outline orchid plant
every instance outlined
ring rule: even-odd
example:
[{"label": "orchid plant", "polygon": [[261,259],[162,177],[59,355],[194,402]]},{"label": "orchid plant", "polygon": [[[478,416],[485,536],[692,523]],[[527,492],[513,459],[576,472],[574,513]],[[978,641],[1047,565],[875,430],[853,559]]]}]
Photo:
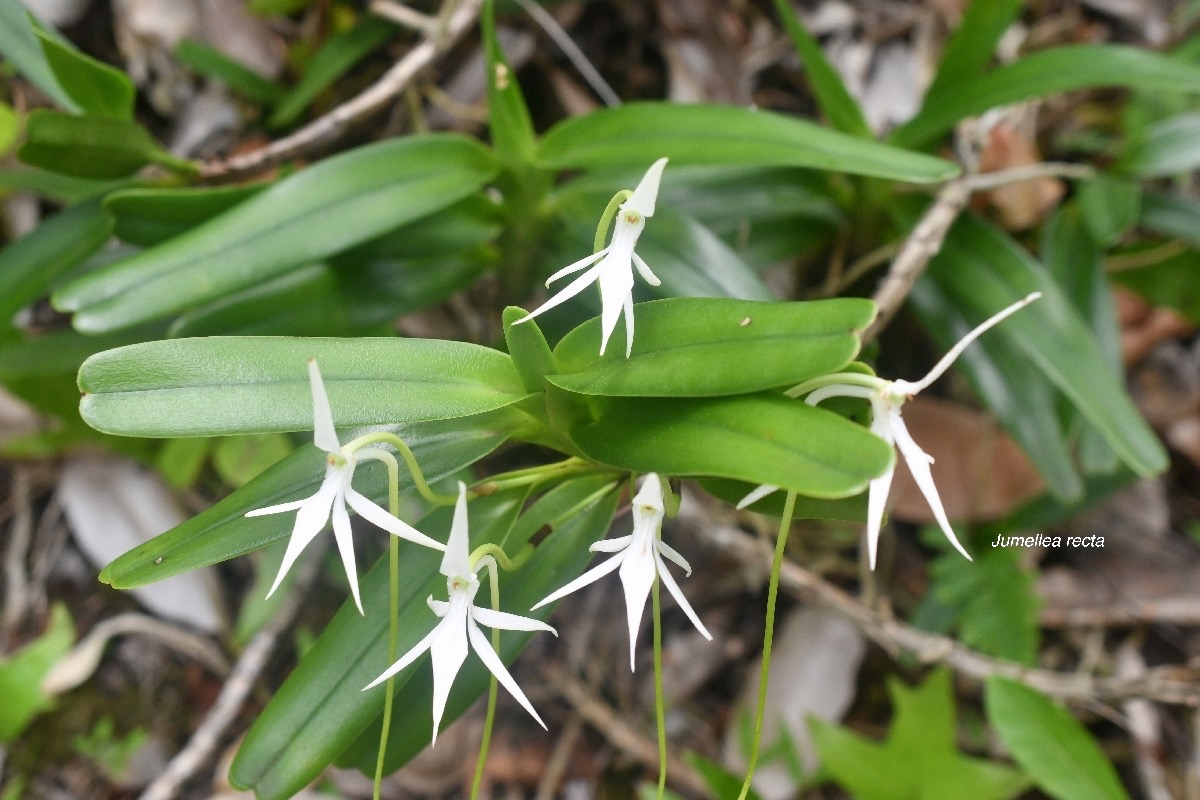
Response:
[{"label": "orchid plant", "polygon": [[[969,559],[934,486],[929,457],[908,432],[902,406],[930,386],[988,329],[957,367],[1044,473],[1054,502],[1079,503],[1096,475],[1151,475],[1165,468],[1166,455],[1125,394],[1104,327],[1102,251],[1072,200],[1046,251],[1090,254],[1084,277],[1047,269],[1007,232],[970,213],[953,226],[910,295],[910,309],[946,355],[919,382],[880,379],[862,358],[887,360],[897,341],[885,337],[863,357],[866,334],[879,312],[862,269],[840,270],[841,255],[860,256],[859,267],[917,225],[917,193],[892,187],[955,180],[960,166],[927,154],[962,115],[932,110],[885,142],[872,140],[848,93],[819,92],[834,131],[774,111],[702,104],[634,103],[568,119],[537,135],[519,85],[499,46],[490,2],[484,4],[482,38],[487,57],[489,143],[448,132],[401,136],[358,147],[256,185],[180,187],[194,168],[148,146],[127,155],[128,173],[91,175],[86,149],[113,130],[151,141],[130,117],[69,97],[68,112],[32,111],[24,154],[37,167],[57,152],[97,194],[63,212],[64,222],[19,251],[0,276],[0,304],[9,316],[46,294],[76,329],[40,338],[58,357],[0,358],[0,372],[43,361],[77,367],[85,432],[197,443],[244,435],[313,434],[292,452],[190,520],[111,563],[101,578],[116,587],[133,587],[279,543],[285,553],[265,595],[279,592],[299,557],[330,525],[348,586],[348,599],[281,685],[245,738],[231,769],[232,782],[270,800],[292,797],[335,761],[381,778],[413,757],[486,691],[489,701],[474,790],[478,793],[500,684],[544,728],[550,728],[514,677],[513,661],[535,633],[548,632],[555,603],[616,571],[623,587],[632,671],[650,601],[662,792],[667,777],[660,586],[706,640],[709,599],[692,587],[686,598],[669,564],[690,575],[687,539],[671,528],[674,479],[692,479],[684,489],[779,517],[762,664],[767,669],[782,559],[796,517],[861,523],[872,569],[897,458],[905,459],[948,541]],[[469,341],[396,336],[426,328],[420,313],[463,291],[486,272],[490,289]],[[141,184],[133,172],[148,162],[178,171],[168,182]],[[93,259],[113,232],[132,247]],[[762,277],[781,262],[800,266],[782,283]],[[542,303],[535,286],[572,279]],[[801,301],[777,299],[778,285],[793,285]],[[89,70],[56,50],[52,65]],[[625,351],[607,346],[624,320]],[[821,55],[814,41],[803,57],[807,66]],[[361,575],[356,558],[379,556]]]}]

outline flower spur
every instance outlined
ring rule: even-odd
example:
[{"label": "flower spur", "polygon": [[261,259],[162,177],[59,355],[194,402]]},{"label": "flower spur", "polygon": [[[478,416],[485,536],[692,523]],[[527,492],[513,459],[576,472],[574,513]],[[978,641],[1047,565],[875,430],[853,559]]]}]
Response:
[{"label": "flower spur", "polygon": [[309,498],[284,503],[250,511],[244,516],[251,517],[297,511],[295,522],[279,571],[266,597],[276,591],[298,557],[331,518],[335,540],[344,565],[352,596],[359,611],[363,613],[358,583],[350,520],[346,505],[373,524],[401,538],[438,550],[444,550],[445,546],[393,516],[354,489],[351,484],[358,459],[390,460],[391,454],[377,448],[364,448],[353,451],[342,447],[337,438],[328,397],[315,359],[309,359],[308,366],[313,406],[315,446],[327,453],[325,476],[317,492]]},{"label": "flower spur", "polygon": [[591,267],[539,307],[514,324],[525,322],[569,300],[594,281],[599,285],[602,304],[601,320],[602,336],[600,355],[604,354],[619,317],[623,314],[626,328],[626,357],[630,357],[634,335],[633,293],[633,266],[651,286],[660,286],[660,281],[634,249],[648,217],[653,216],[662,173],[669,159],[661,157],[652,165],[626,200],[620,204],[611,241],[608,246],[554,273],[546,282],[546,286],[562,277]]},{"label": "flower spur", "polygon": [[465,485],[461,481],[450,534],[440,569],[441,574],[447,577],[448,601],[435,601],[431,595],[426,603],[441,620],[428,635],[402,656],[363,690],[371,689],[390,678],[412,663],[427,650],[431,653],[433,672],[433,744],[436,740],[451,686],[467,655],[468,643],[490,671],[545,730],[546,726],[479,628],[478,623],[496,629],[515,631],[547,631],[557,635],[553,627],[537,620],[474,605],[474,599],[480,587],[478,572],[485,565],[492,567],[491,580],[497,580],[492,556],[485,556],[472,565],[470,557]]},{"label": "flower spur", "polygon": [[[901,406],[940,377],[972,342],[989,329],[1041,296],[1041,292],[1035,292],[993,315],[971,331],[952,347],[925,377],[915,382],[901,380],[889,381],[868,375],[849,373],[824,376],[807,382],[789,391],[789,395],[796,397],[807,394],[806,403],[814,406],[831,397],[854,397],[869,400],[872,411],[871,431],[898,449],[945,536],[958,551],[970,561],[971,556],[957,539],[949,522],[932,477],[930,466],[934,461],[911,437],[901,415]],[[870,566],[875,568],[878,542],[886,503],[896,467],[894,461],[882,475],[870,481],[868,491],[867,541]],[[736,506],[743,509],[779,488],[771,485],[763,485],[749,493]]]},{"label": "flower spur", "polygon": [[697,616],[663,562],[663,556],[684,569],[687,575],[691,575],[691,567],[683,557],[659,538],[664,513],[664,504],[661,480],[657,474],[649,472],[632,503],[634,529],[633,534],[594,543],[591,551],[617,554],[551,594],[533,606],[534,610],[575,591],[618,569],[625,595],[630,642],[631,671],[635,671],[635,648],[637,633],[646,603],[656,578],[661,578],[668,590],[700,633],[711,642],[712,637]]}]

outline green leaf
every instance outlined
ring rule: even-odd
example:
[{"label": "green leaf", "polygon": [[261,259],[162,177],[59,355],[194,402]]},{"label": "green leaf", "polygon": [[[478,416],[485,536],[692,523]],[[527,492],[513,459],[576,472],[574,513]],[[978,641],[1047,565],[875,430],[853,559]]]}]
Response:
[{"label": "green leaf", "polygon": [[700,476],[732,478],[755,484],[772,484],[817,498],[839,498],[858,494],[893,461],[892,448],[867,430],[834,413],[780,395],[760,394],[721,398],[687,399],[636,398],[594,398],[599,420],[574,425],[568,435],[586,457],[617,468],[637,472],[654,472],[683,477]]},{"label": "green leaf", "polygon": [[963,90],[979,78],[990,64],[999,40],[1021,11],[1023,0],[974,0],[967,5],[961,21],[952,33],[947,43],[933,81],[925,95],[924,106],[937,105],[946,97]]},{"label": "green leaf", "polygon": [[489,131],[491,143],[499,159],[507,164],[519,167],[531,164],[537,142],[527,105],[515,75],[496,37],[493,0],[485,0],[482,12],[482,30],[485,49]]},{"label": "green leaf", "polygon": [[132,121],[136,90],[130,78],[122,71],[96,60],[74,48],[64,41],[39,30],[36,34],[47,62],[60,84],[85,114]]},{"label": "green leaf", "polygon": [[93,198],[49,217],[29,233],[0,250],[0,324],[7,325],[18,310],[49,292],[55,280],[99,250],[109,237],[112,224],[101,206],[100,198]]},{"label": "green leaf", "polygon": [[93,180],[68,176],[46,170],[18,167],[9,169],[0,168],[0,190],[26,191],[60,204],[71,205],[121,187],[124,181]]},{"label": "green leaf", "polygon": [[1058,800],[1129,800],[1112,765],[1083,726],[1069,714],[1040,693],[1010,679],[994,676],[986,681],[985,703],[988,719],[1016,761],[1032,778],[1039,788]]},{"label": "green leaf", "polygon": [[[1116,309],[1103,264],[1102,252],[1091,240],[1085,228],[1079,208],[1073,203],[1059,208],[1043,227],[1042,246],[1042,261],[1091,329],[1114,375],[1123,377],[1120,330]],[[1085,472],[1111,473],[1118,468],[1119,458],[1096,428],[1073,412],[1080,430],[1079,448],[1080,458]]]},{"label": "green leaf", "polygon": [[1092,179],[1080,182],[1077,189],[1079,205],[1083,216],[1083,221],[1095,245],[1105,249],[1120,240],[1138,221],[1141,198],[1141,187],[1134,182],[1107,175],[1100,175]]},{"label": "green leaf", "polygon": [[341,251],[448,206],[474,192],[494,175],[495,164],[484,147],[465,137],[436,134],[383,141],[335,156],[288,178],[174,239],[70,283],[54,296],[58,307],[75,312],[75,328],[88,332],[114,330],[165,316],[225,295]]},{"label": "green leaf", "polygon": [[325,41],[309,63],[300,81],[294,89],[282,98],[268,121],[269,127],[284,127],[295,121],[316,97],[356,64],[376,49],[395,36],[397,29],[395,25],[377,16],[364,15],[354,27],[346,31],[335,34]]},{"label": "green leaf", "polygon": [[178,165],[178,161],[162,150],[144,128],[130,120],[93,116],[79,116],[40,109],[30,112],[26,127],[26,141],[17,154],[20,159],[30,165],[77,177],[96,179],[113,179],[129,176],[151,162]]},{"label": "green leaf", "polygon": [[503,311],[503,327],[505,339],[513,364],[521,379],[525,392],[538,393],[544,391],[546,376],[560,371],[545,338],[535,320],[530,320],[527,324],[513,325],[517,321],[526,317],[528,313],[523,309],[511,306]]},{"label": "green leaf", "polygon": [[312,4],[314,0],[250,0],[248,7],[251,13],[262,16],[273,15],[291,15],[307,8]]},{"label": "green leaf", "polygon": [[1188,112],[1155,122],[1139,133],[1136,140],[1114,166],[1114,170],[1142,178],[1167,177],[1189,172],[1200,166],[1200,113]]},{"label": "green leaf", "polygon": [[[793,512],[793,519],[842,520],[865,523],[868,515],[867,494],[863,493],[851,497],[836,499],[826,499],[797,496]],[[735,480],[715,478],[700,478],[698,482],[711,495],[734,506],[757,487],[753,484]],[[782,515],[786,492],[778,491],[748,506],[749,510],[766,515],[778,517]]]},{"label": "green leaf", "polygon": [[1036,290],[1044,293],[1042,298],[1021,311],[1019,317],[997,328],[990,336],[1007,339],[1020,349],[1105,437],[1126,464],[1145,477],[1162,471],[1168,463],[1165,451],[1130,400],[1092,334],[1062,290],[1023,249],[1002,232],[970,214],[953,226],[939,255],[932,260],[925,276],[937,282],[947,296],[976,322]]},{"label": "green leaf", "polygon": [[110,193],[104,200],[104,208],[113,219],[113,234],[124,241],[141,246],[153,246],[176,236],[235,206],[266,188],[264,184],[246,186],[173,188],[169,189],[141,187],[126,189]]},{"label": "green leaf", "polygon": [[[234,785],[253,788],[260,800],[285,800],[310,782],[336,758],[347,764],[361,759],[373,765],[380,730],[375,722],[382,710],[385,689],[361,690],[387,667],[387,613],[369,613],[363,618],[351,604],[344,605],[305,658],[292,673],[250,730],[230,771]],[[468,506],[472,546],[492,540],[512,554],[547,524],[553,531],[518,574],[504,573],[501,595],[503,609],[545,620],[550,614],[549,606],[529,614],[529,607],[581,570],[590,556],[586,547],[604,534],[614,509],[617,494],[606,490],[606,481],[589,480],[572,481],[548,493],[512,524],[524,493],[505,493],[474,501]],[[396,710],[386,767],[392,770],[428,745],[430,737],[432,700],[427,657],[396,676]],[[400,654],[418,642],[436,621],[425,603],[426,596],[444,597],[446,579],[437,573],[438,553],[411,547],[400,561]],[[442,725],[448,724],[486,689],[488,672],[471,656],[456,677]],[[387,610],[387,560],[382,558],[360,583],[364,607],[378,611]],[[451,511],[446,507],[431,514],[418,526],[438,539],[449,528]],[[528,640],[529,634],[503,634],[500,657],[509,664]],[[364,744],[354,744],[362,732]]]},{"label": "green leaf", "polygon": [[932,671],[920,686],[909,688],[896,678],[888,679],[888,692],[895,708],[895,714],[885,742],[866,740],[847,729],[814,717],[809,717],[809,726],[825,770],[858,800],[958,800],[969,797],[973,800],[1003,800],[1017,796],[1029,786],[1028,778],[1009,767],[962,755],[956,745],[955,706],[949,671],[942,667]]},{"label": "green leaf", "polygon": [[538,162],[553,169],[604,168],[623,166],[644,168],[659,157],[668,156],[674,164],[765,166],[796,166],[915,182],[936,182],[956,176],[958,168],[947,161],[838,133],[803,120],[768,112],[723,105],[640,102],[602,110],[560,122],[546,133],[537,152]]},{"label": "green leaf", "polygon": [[207,437],[169,439],[164,441],[155,458],[155,467],[170,486],[176,489],[184,489],[193,485],[199,476],[207,459],[212,443]]},{"label": "green leaf", "polygon": [[232,59],[220,51],[196,40],[186,39],[179,42],[175,51],[176,58],[197,73],[220,80],[235,92],[253,101],[268,105],[272,105],[280,101],[285,94],[283,87],[241,63]]},{"label": "green leaf", "polygon": [[1143,195],[1140,211],[1139,225],[1146,230],[1166,236],[1180,239],[1196,247],[1200,247],[1200,201],[1180,194],[1164,192],[1147,192]]},{"label": "green leaf", "polygon": [[285,435],[278,433],[270,433],[245,436],[222,437],[217,442],[212,455],[213,466],[219,476],[227,485],[237,488],[242,486],[287,456],[293,449],[291,442]]},{"label": "green leaf", "polygon": [[805,27],[788,0],[775,0],[774,5],[804,65],[810,87],[823,114],[835,128],[848,134],[866,139],[874,139],[873,135],[858,105],[849,93],[837,72],[826,58],[818,42]]},{"label": "green leaf", "polygon": [[[971,563],[956,552],[946,551],[932,562],[929,596],[952,612],[959,639],[968,646],[984,653],[1031,666],[1036,664],[1040,631],[1038,617],[1041,601],[1035,591],[1036,575],[1020,563],[1021,550],[1017,548],[992,548],[988,547]],[[939,531],[935,539],[941,543],[944,539]]]},{"label": "green leaf", "polygon": [[[990,333],[973,344],[956,360],[955,367],[968,381],[975,392],[1019,444],[1046,481],[1050,493],[1064,502],[1079,500],[1084,484],[1075,467],[1067,435],[1057,414],[1060,395],[1038,365],[1030,361],[1013,341]],[[948,350],[974,327],[979,320],[960,305],[957,298],[934,279],[923,277],[910,293],[910,302],[941,351]]]},{"label": "green leaf", "polygon": [[1200,252],[1189,250],[1152,265],[1133,270],[1124,270],[1112,274],[1112,280],[1118,284],[1132,290],[1154,304],[1171,307],[1194,322],[1200,323]]},{"label": "green leaf", "polygon": [[[100,572],[100,580],[122,590],[148,584],[189,570],[221,562],[253,551],[290,536],[294,515],[274,515],[246,518],[247,511],[314,495],[323,479],[326,453],[306,444],[249,482],[245,486],[179,526],[120,556]],[[411,447],[428,481],[434,481],[451,475],[490,453],[506,439],[509,429],[503,416],[485,415],[473,419],[388,427]],[[368,462],[359,465],[355,473],[355,489],[378,502],[387,503],[387,478],[384,466]],[[412,489],[410,476],[403,468],[400,472],[400,491]]]},{"label": "green leaf", "polygon": [[80,108],[60,84],[51,68],[41,47],[33,24],[27,11],[18,0],[0,0],[0,54],[49,98],[67,111],[78,112]]},{"label": "green leaf", "polygon": [[0,663],[0,727],[0,743],[12,744],[32,718],[52,706],[52,700],[42,693],[41,682],[52,666],[70,649],[75,637],[74,625],[67,607],[57,602],[51,610],[50,618],[46,631],[35,640]]},{"label": "green leaf", "polygon": [[553,384],[576,393],[633,397],[696,397],[741,394],[796,384],[843,367],[856,357],[860,345],[859,334],[875,316],[875,305],[866,299],[853,298],[793,303],[768,303],[723,299],[680,298],[639,304],[635,307],[636,335],[631,356],[627,359],[618,341],[604,356],[598,355],[601,328],[599,317],[583,324],[564,337],[553,350],[560,372],[548,378]]},{"label": "green leaf", "polygon": [[90,426],[105,432],[148,437],[199,436],[305,430],[312,427],[311,393],[305,364],[310,357],[319,361],[337,426],[359,426],[419,422],[471,416],[510,405],[526,395],[507,355],[481,346],[442,340],[373,338],[353,339],[308,339],[273,337],[212,337],[146,342],[101,353],[89,358],[80,369],[81,413]]},{"label": "green leaf", "polygon": [[1097,44],[1056,47],[1035,53],[983,75],[954,85],[935,97],[927,100],[920,113],[913,119],[893,132],[889,141],[898,146],[911,147],[925,145],[951,130],[956,122],[998,106],[1079,89],[1107,86],[1127,87],[1162,93],[1200,94],[1200,68],[1145,50],[1126,46]]},{"label": "green leaf", "polygon": [[0,101],[0,158],[7,156],[17,141],[22,127],[21,121],[14,109],[6,103]]}]

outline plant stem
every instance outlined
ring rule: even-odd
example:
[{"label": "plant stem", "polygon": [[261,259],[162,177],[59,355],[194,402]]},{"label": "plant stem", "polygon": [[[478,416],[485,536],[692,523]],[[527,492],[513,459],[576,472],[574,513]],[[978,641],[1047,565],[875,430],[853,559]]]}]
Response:
[{"label": "plant stem", "polygon": [[[392,663],[397,659],[398,641],[399,571],[398,537],[389,535],[389,631],[388,662]],[[373,800],[380,800],[381,788],[386,750],[390,729],[393,706],[394,676],[386,682],[383,717],[373,790]],[[398,463],[392,458],[383,459],[388,468],[389,480],[389,514],[398,517],[399,510]]]},{"label": "plant stem", "polygon": [[429,486],[412,451],[400,437],[390,432],[373,432],[359,437],[346,444],[342,449],[348,453],[352,453],[365,446],[377,443],[384,443],[391,444],[399,453],[404,460],[413,482],[414,488],[428,501],[437,505],[454,505],[457,501],[457,495],[446,495],[434,492]]},{"label": "plant stem", "polygon": [[[494,725],[498,691],[498,680],[494,674],[490,677],[488,699],[484,730],[471,789],[470,800],[477,800],[482,781]],[[489,559],[488,567],[492,608],[496,611],[500,610],[498,577],[494,559]],[[500,652],[500,632],[498,628],[492,628],[491,643],[498,656]]]},{"label": "plant stem", "polygon": [[768,591],[763,650],[754,732],[747,771],[738,799],[745,800],[750,790],[760,751],[773,639],[773,632],[781,569],[795,506],[796,493],[789,491],[786,497],[773,558]]},{"label": "plant stem", "polygon": [[662,640],[660,596],[660,580],[656,577],[652,587],[653,637],[653,650],[656,720],[659,756],[659,774],[656,798],[662,800],[664,796],[667,770],[667,743],[665,723],[665,703],[663,689]]}]

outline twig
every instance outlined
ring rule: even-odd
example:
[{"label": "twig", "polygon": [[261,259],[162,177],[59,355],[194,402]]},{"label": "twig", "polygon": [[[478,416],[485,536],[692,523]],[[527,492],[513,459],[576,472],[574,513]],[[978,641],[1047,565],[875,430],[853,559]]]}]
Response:
[{"label": "twig", "polygon": [[271,654],[280,635],[292,622],[305,597],[304,589],[316,575],[321,560],[320,553],[323,548],[311,553],[297,575],[293,590],[266,627],[253,636],[243,651],[212,707],[185,747],[172,759],[164,770],[139,796],[139,800],[170,800],[199,767],[211,757],[225,731],[236,717]]},{"label": "twig", "polygon": [[[875,642],[890,653],[908,652],[924,663],[942,662],[963,676],[980,681],[994,675],[1010,678],[1055,698],[1080,701],[1090,700],[1119,701],[1140,698],[1171,704],[1193,706],[1200,705],[1200,684],[1193,670],[1171,667],[1152,669],[1137,677],[1100,677],[1038,669],[983,655],[950,638],[921,631],[902,622],[888,618],[816,575],[794,563],[784,561],[780,584],[791,593],[814,598],[845,615]],[[772,553],[770,545],[730,526],[708,525],[698,529],[713,544],[745,563],[760,566],[770,563]]]},{"label": "twig", "polygon": [[[626,720],[624,716],[595,696],[579,681],[558,667],[548,665],[544,670],[546,685],[555,691],[572,706],[577,715],[601,732],[609,742],[633,758],[645,764],[658,764],[658,746],[655,740],[644,735]],[[676,758],[668,758],[669,783],[684,791],[711,798],[712,792],[703,779],[687,764]]]},{"label": "twig", "polygon": [[939,191],[933,204],[928,208],[907,239],[873,297],[879,309],[878,316],[863,335],[864,342],[874,339],[896,314],[930,260],[938,253],[950,228],[966,206],[971,194],[1009,184],[1047,177],[1087,178],[1095,174],[1093,169],[1085,165],[1051,162],[1046,162],[993,172],[967,175],[948,182]]},{"label": "twig", "polygon": [[430,33],[377,81],[361,93],[295,132],[260,149],[241,155],[205,163],[200,166],[201,177],[207,180],[222,179],[263,170],[281,161],[324,146],[337,139],[354,123],[379,110],[404,91],[415,77],[462,37],[478,17],[483,0],[463,0],[447,20],[444,31]]},{"label": "twig", "polygon": [[1185,594],[1179,594],[1165,597],[1140,599],[1121,598],[1107,605],[1091,606],[1044,606],[1039,615],[1039,625],[1050,628],[1081,627],[1120,627],[1144,624],[1155,624],[1181,626],[1200,626],[1200,596]]},{"label": "twig", "polygon": [[608,84],[570,36],[546,10],[532,0],[516,0],[517,4],[535,21],[556,44],[600,99],[609,107],[619,106],[623,102]]},{"label": "twig", "polygon": [[369,7],[370,12],[422,33],[429,34],[437,30],[437,19],[433,17],[414,10],[400,3],[389,0],[371,0]]},{"label": "twig", "polygon": [[573,715],[564,730],[558,737],[554,748],[545,765],[537,787],[534,800],[552,800],[559,795],[558,788],[569,764],[571,755],[575,748],[583,729],[582,723],[578,715]]},{"label": "twig", "polygon": [[[1158,709],[1146,699],[1128,699],[1124,705],[1124,712],[1128,720],[1128,731],[1133,742],[1134,758],[1146,800],[1175,800],[1168,787],[1162,761],[1161,721]],[[1117,652],[1115,669],[1118,676],[1135,679],[1145,673],[1146,665],[1134,642],[1126,641]]]},{"label": "twig", "polygon": [[32,480],[28,467],[19,465],[14,468],[12,483],[12,496],[13,512],[8,546],[5,553],[5,594],[2,624],[4,642],[7,643],[16,632],[24,619],[28,608],[28,574],[26,568],[26,559],[30,548],[33,531],[33,517],[31,491]]}]

